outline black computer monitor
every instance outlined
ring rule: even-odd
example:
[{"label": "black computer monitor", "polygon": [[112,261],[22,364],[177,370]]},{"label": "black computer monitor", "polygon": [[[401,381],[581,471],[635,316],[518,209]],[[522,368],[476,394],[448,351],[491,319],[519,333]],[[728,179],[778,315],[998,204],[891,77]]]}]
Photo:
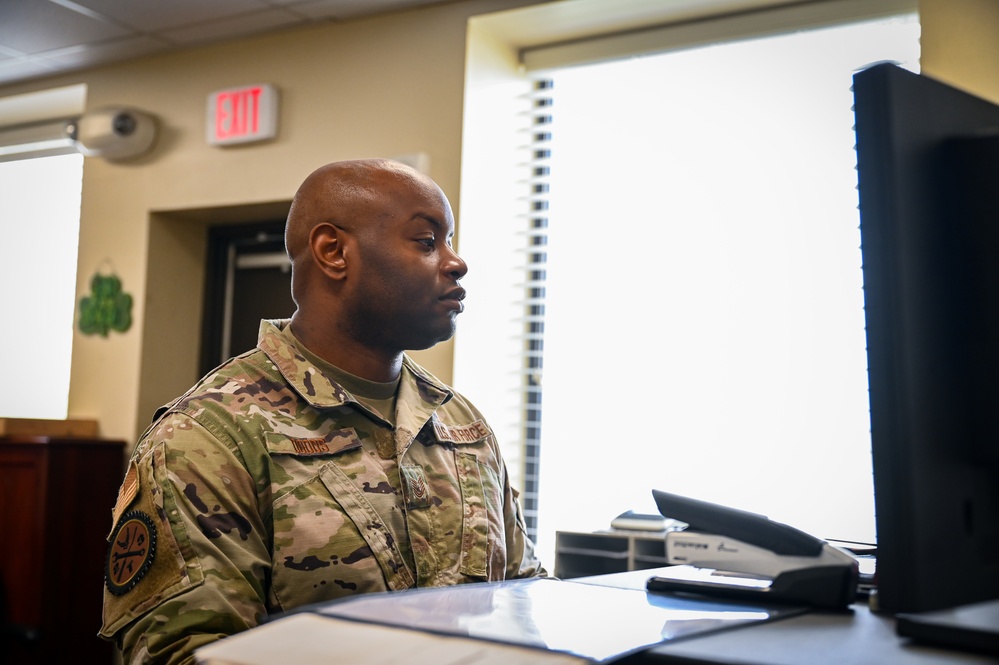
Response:
[{"label": "black computer monitor", "polygon": [[891,64],[878,64],[855,74],[854,89],[877,537],[877,603],[886,612],[920,612],[999,598],[999,107],[924,75],[918,75]]}]

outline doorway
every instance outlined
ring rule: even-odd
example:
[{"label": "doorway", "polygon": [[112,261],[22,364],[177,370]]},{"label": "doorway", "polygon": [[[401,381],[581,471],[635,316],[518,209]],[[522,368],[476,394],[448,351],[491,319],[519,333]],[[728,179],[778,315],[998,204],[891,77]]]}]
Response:
[{"label": "doorway", "polygon": [[247,224],[210,226],[208,230],[205,306],[200,367],[203,376],[223,362],[256,346],[260,319],[290,318],[295,309],[290,290],[291,265],[284,248],[284,232],[285,220],[281,219]]}]

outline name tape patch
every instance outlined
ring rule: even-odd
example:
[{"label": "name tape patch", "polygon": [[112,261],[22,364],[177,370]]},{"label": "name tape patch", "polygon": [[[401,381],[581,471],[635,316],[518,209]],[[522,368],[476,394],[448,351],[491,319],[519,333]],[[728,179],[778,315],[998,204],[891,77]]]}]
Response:
[{"label": "name tape patch", "polygon": [[301,455],[313,455],[329,453],[331,449],[327,442],[321,438],[292,438],[291,442],[296,452]]},{"label": "name tape patch", "polygon": [[436,436],[439,441],[445,441],[453,443],[471,443],[483,440],[492,433],[481,419],[469,425],[463,426],[447,426],[434,417],[433,426]]}]

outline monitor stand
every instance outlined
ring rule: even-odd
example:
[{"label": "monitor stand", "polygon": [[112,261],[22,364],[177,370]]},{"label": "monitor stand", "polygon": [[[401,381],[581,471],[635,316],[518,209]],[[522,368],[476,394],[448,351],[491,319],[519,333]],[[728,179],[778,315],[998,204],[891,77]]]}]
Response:
[{"label": "monitor stand", "polygon": [[921,642],[932,643],[940,646],[971,650],[993,654],[999,654],[999,599],[995,599],[946,609],[916,613],[897,613],[896,618],[896,630],[898,634]]}]

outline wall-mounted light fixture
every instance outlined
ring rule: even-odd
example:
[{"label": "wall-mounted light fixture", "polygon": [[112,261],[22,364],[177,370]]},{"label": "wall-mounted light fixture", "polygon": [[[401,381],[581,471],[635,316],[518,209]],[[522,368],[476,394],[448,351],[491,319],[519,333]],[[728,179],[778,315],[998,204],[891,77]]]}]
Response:
[{"label": "wall-mounted light fixture", "polygon": [[42,157],[75,152],[75,147],[71,139],[66,132],[66,120],[61,120],[30,123],[0,128],[0,162],[33,157]]},{"label": "wall-mounted light fixture", "polygon": [[89,157],[98,157],[114,161],[121,161],[142,155],[150,150],[156,138],[156,121],[151,115],[135,109],[124,107],[108,107],[86,112],[78,116],[28,123],[0,128],[0,161],[65,154],[77,152]]},{"label": "wall-mounted light fixture", "polygon": [[114,161],[126,160],[146,153],[152,146],[156,137],[156,121],[151,115],[135,109],[124,107],[108,107],[86,112],[77,118],[66,123],[66,132],[79,152],[88,157],[99,157]]}]

